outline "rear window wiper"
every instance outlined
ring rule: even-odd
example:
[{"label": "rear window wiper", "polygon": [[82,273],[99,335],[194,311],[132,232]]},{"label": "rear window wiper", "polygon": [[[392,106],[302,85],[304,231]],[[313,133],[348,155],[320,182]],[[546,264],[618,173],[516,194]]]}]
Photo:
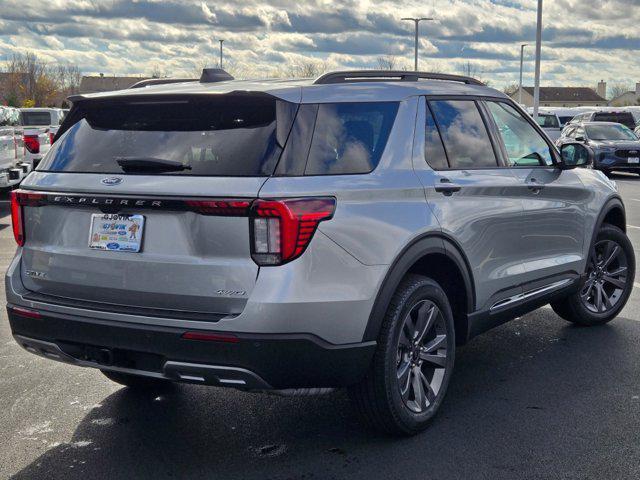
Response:
[{"label": "rear window wiper", "polygon": [[115,160],[125,173],[169,172],[191,170],[192,167],[177,161],[163,159],[151,157],[115,157]]}]

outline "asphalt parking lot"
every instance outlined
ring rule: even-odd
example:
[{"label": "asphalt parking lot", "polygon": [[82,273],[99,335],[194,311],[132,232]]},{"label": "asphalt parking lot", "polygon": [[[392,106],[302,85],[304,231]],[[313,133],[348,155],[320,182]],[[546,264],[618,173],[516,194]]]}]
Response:
[{"label": "asphalt parking lot", "polygon": [[[640,283],[619,319],[605,327],[589,329],[574,327],[559,318],[547,307],[485,334],[458,351],[456,368],[445,404],[429,431],[410,439],[392,439],[361,428],[344,393],[340,392],[321,397],[285,398],[195,386],[180,386],[166,395],[138,396],[106,380],[99,372],[47,361],[24,352],[12,339],[4,310],[0,323],[0,478],[111,478],[180,478],[261,479],[400,478],[405,479],[498,478],[639,478],[640,471]],[[640,258],[640,176],[619,175],[615,177],[627,207],[628,233]],[[0,269],[4,272],[13,255],[14,247],[7,202],[0,204]]]}]

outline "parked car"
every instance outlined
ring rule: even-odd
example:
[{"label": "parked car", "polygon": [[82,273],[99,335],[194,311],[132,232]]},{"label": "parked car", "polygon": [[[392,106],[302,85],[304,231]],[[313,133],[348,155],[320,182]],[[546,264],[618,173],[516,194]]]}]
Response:
[{"label": "parked car", "polygon": [[29,166],[23,162],[24,154],[22,144],[22,139],[19,135],[17,129],[19,118],[19,113],[17,109],[9,107],[0,106],[0,190],[4,190],[16,186],[30,170]]},{"label": "parked car", "polygon": [[544,131],[549,137],[552,141],[556,141],[560,136],[562,130],[562,126],[561,122],[559,118],[555,113],[549,112],[539,112],[538,116],[536,120],[538,124]]},{"label": "parked car", "polygon": [[20,124],[22,128],[22,137],[24,145],[24,160],[34,169],[49,149],[54,137],[55,132],[63,120],[64,114],[63,109],[53,108],[20,108]]},{"label": "parked car", "polygon": [[562,136],[557,143],[560,148],[566,143],[579,142],[588,146],[594,150],[595,160],[593,167],[608,173],[615,171],[622,171],[640,173],[640,140],[634,132],[625,126],[617,123],[605,122],[584,122],[570,125],[565,129]]},{"label": "parked car", "polygon": [[630,297],[635,271],[634,251],[625,233],[625,209],[614,182],[589,167],[594,153],[582,143],[568,142],[558,151],[536,123],[507,96],[468,77],[412,72],[373,71],[329,73],[314,81],[216,82],[206,69],[200,81],[151,86],[112,93],[77,96],[54,144],[36,170],[12,196],[13,230],[19,247],[5,277],[9,320],[15,340],[31,353],[70,364],[96,368],[116,382],[138,389],[166,388],[171,381],[304,395],[347,386],[359,413],[374,427],[396,434],[414,434],[424,429],[442,404],[454,367],[456,348],[487,330],[549,303],[560,316],[581,326],[603,325],[616,317]]},{"label": "parked car", "polygon": [[586,112],[576,115],[569,123],[570,125],[588,122],[612,122],[621,124],[632,130],[633,130],[638,126],[633,113],[627,110],[619,109],[613,110],[602,110]]}]

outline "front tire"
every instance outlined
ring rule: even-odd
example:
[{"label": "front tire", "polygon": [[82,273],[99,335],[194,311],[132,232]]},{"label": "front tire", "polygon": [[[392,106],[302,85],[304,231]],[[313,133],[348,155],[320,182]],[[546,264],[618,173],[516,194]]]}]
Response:
[{"label": "front tire", "polygon": [[382,325],[377,347],[371,367],[363,381],[350,389],[350,395],[359,414],[368,425],[378,430],[395,435],[413,435],[425,429],[437,412],[444,398],[454,366],[455,350],[455,334],[452,312],[447,296],[438,283],[426,277],[409,274],[401,283],[391,300]]},{"label": "front tire", "polygon": [[585,326],[593,326],[606,324],[615,318],[624,307],[632,291],[635,275],[635,257],[632,245],[625,233],[617,227],[606,224],[599,231],[589,259],[586,272],[587,278],[580,291],[564,299],[551,304],[554,311],[561,317],[570,322]]}]

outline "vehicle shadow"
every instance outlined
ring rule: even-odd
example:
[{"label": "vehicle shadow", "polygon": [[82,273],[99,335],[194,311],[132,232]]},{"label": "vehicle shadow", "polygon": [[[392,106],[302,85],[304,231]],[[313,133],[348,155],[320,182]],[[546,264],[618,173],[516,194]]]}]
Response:
[{"label": "vehicle shadow", "polygon": [[[638,380],[639,366],[635,356],[640,335],[640,324],[623,318],[608,326],[588,329],[572,326],[559,320],[550,309],[544,309],[480,337],[458,352],[456,369],[446,402],[427,433],[411,438],[392,438],[364,429],[356,420],[346,394],[339,392],[322,397],[288,398],[184,385],[165,395],[136,395],[123,388],[107,397],[80,422],[70,442],[51,448],[16,475],[16,479],[57,478],[204,478],[241,479],[414,478],[637,478],[637,471],[628,470],[640,459]],[[635,460],[624,462],[616,460],[618,454]]]}]

